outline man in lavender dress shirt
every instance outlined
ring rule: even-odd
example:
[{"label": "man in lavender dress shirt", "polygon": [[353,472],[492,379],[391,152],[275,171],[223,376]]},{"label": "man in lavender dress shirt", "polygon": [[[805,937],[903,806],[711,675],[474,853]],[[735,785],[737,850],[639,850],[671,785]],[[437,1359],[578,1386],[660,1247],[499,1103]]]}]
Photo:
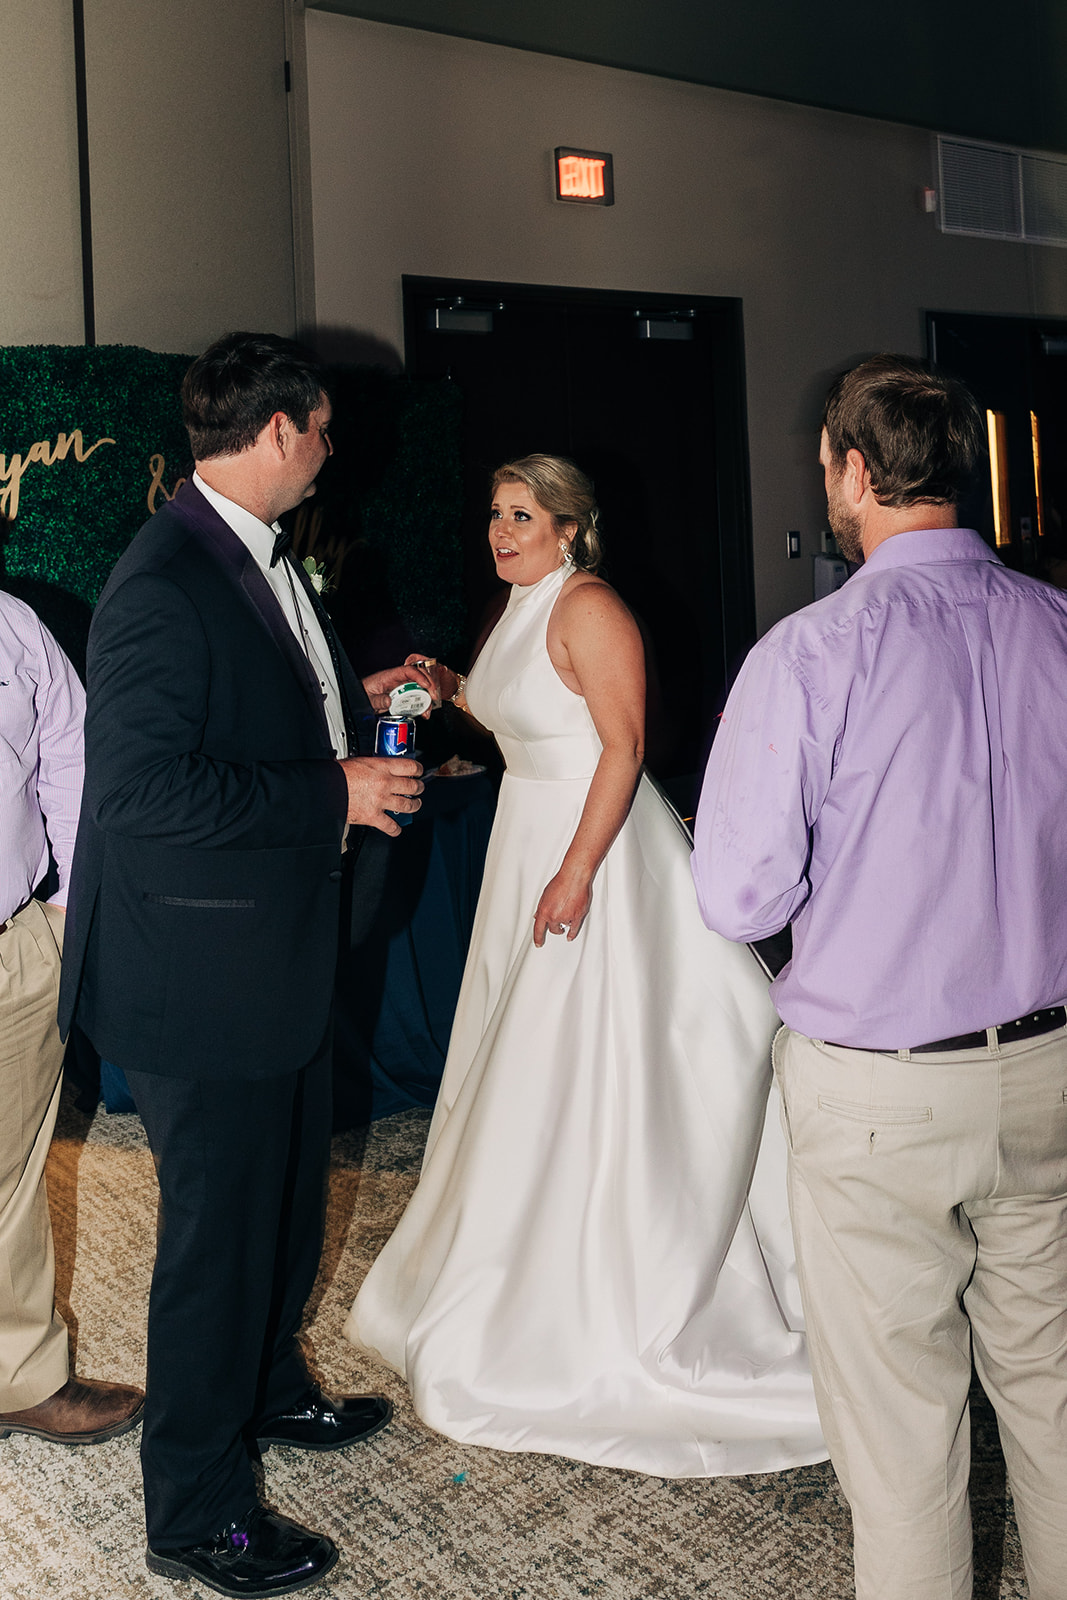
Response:
[{"label": "man in lavender dress shirt", "polygon": [[831,1457],[852,1507],[859,1600],[964,1600],[972,1591],[967,1401],[972,1357],[997,1412],[1032,1600],[1067,1596],[1067,656],[1067,594],[1007,570],[975,532],[957,527],[956,502],[981,451],[982,421],[967,390],[906,358],[880,356],[838,379],[827,400],[821,449],[831,526],[846,557],[866,563],[842,590],[784,620],[754,647],[731,694],[709,762],[697,821],[694,874],[705,921],[731,939],[754,940],[793,924],[793,957],[772,987],[784,1025],[774,1047],[790,1150],[790,1193],[817,1395]]},{"label": "man in lavender dress shirt", "polygon": [[[0,591],[0,1438],[17,1431],[64,1444],[96,1443],[136,1426],[143,1409],[142,1391],[127,1386],[80,1379],[69,1373],[67,1327],[54,1306],[54,1262],[44,1169],[58,1109],[63,1052],[56,1021],[64,909],[82,785],[83,690],[67,658],[28,606]],[[50,845],[59,883],[48,900],[35,898],[50,873]]]}]

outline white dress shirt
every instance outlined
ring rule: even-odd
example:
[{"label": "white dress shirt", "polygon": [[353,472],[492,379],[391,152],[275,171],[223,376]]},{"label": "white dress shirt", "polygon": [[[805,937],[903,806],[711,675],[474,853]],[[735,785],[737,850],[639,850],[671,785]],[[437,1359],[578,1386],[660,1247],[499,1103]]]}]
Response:
[{"label": "white dress shirt", "polygon": [[49,868],[49,843],[58,868],[59,886],[51,902],[64,907],[82,790],[84,692],[71,663],[28,605],[0,591],[0,922],[5,921],[24,905]]},{"label": "white dress shirt", "polygon": [[349,753],[340,693],[329,650],[321,625],[310,600],[289,559],[285,556],[272,568],[270,563],[275,537],[281,530],[279,524],[267,525],[245,509],[207,485],[197,471],[192,482],[247,548],[259,566],[320,683],[331,742],[336,756],[345,758]]}]

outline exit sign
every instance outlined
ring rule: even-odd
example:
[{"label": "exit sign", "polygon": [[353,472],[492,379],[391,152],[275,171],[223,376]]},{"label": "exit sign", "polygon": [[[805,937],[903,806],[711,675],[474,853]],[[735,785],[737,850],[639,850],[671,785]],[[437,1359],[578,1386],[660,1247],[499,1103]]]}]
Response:
[{"label": "exit sign", "polygon": [[610,153],[559,147],[555,151],[555,174],[556,196],[557,200],[581,204],[612,205],[614,201],[612,157]]}]

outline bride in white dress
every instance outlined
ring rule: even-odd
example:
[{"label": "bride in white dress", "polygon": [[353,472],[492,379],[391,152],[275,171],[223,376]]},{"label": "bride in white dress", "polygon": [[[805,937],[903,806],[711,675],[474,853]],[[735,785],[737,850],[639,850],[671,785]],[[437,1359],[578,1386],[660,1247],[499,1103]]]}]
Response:
[{"label": "bride in white dress", "polygon": [[359,1292],[343,1331],[406,1378],[420,1418],[451,1439],[508,1450],[535,1450],[667,1477],[764,1472],[826,1459],[805,1353],[785,1189],[785,1151],[771,1094],[770,1043],[777,1023],[764,975],[750,951],[705,929],[696,906],[686,829],[641,767],[645,674],[639,630],[614,591],[592,574],[599,551],[591,484],[569,461],[534,455],[497,472],[489,534],[498,572],[514,586],[506,609],[465,683],[466,707],[495,734],[507,764],[448,1056],[416,1194]]}]

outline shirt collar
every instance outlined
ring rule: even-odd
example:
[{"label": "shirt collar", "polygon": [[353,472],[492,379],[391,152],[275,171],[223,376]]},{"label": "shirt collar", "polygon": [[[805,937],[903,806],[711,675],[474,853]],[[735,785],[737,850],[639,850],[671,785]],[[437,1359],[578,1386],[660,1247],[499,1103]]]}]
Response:
[{"label": "shirt collar", "polygon": [[259,566],[265,570],[269,568],[275,537],[280,530],[278,522],[268,526],[246,509],[206,484],[199,474],[194,471],[193,481],[198,490],[245,545]]},{"label": "shirt collar", "polygon": [[892,535],[876,548],[864,564],[862,571],[872,571],[907,566],[966,561],[987,561],[999,564],[999,557],[975,530],[967,528],[939,528],[914,529]]}]

